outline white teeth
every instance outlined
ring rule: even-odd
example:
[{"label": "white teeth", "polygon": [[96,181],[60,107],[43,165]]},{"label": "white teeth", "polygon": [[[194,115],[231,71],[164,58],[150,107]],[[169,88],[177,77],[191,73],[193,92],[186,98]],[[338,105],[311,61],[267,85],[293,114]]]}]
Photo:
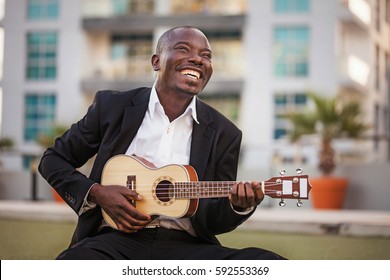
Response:
[{"label": "white teeth", "polygon": [[190,77],[195,79],[199,79],[200,78],[200,74],[199,72],[187,69],[180,71],[181,74],[186,75]]}]

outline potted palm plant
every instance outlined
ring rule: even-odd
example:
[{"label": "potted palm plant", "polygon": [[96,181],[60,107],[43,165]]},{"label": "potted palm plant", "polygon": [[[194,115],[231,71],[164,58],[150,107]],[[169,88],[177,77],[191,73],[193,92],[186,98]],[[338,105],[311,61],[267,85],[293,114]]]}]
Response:
[{"label": "potted palm plant", "polygon": [[[14,143],[14,142],[11,138],[5,137],[4,138],[0,138],[0,155],[5,150],[9,150],[13,147]],[[0,160],[0,171],[3,167],[1,159]]]},{"label": "potted palm plant", "polygon": [[343,177],[336,177],[332,175],[336,167],[334,144],[334,139],[341,138],[359,139],[369,127],[361,120],[362,114],[360,103],[354,100],[341,99],[340,97],[326,98],[314,93],[309,93],[309,98],[314,102],[314,109],[303,112],[295,112],[286,115],[287,119],[291,121],[293,127],[289,134],[290,139],[293,143],[305,135],[317,135],[320,139],[320,144],[318,166],[321,173],[320,177],[310,179],[313,186],[312,193],[312,200],[314,208],[329,209],[338,209],[342,208],[348,185],[348,179]]},{"label": "potted palm plant", "polygon": [[[38,136],[37,141],[39,145],[45,149],[46,149],[54,144],[56,138],[61,135],[68,129],[66,126],[62,125],[54,125],[52,129],[49,133],[43,133]],[[64,201],[57,192],[53,189],[52,188],[52,192],[54,200],[58,202],[64,202]],[[35,166],[37,166],[37,163],[35,163]]]}]

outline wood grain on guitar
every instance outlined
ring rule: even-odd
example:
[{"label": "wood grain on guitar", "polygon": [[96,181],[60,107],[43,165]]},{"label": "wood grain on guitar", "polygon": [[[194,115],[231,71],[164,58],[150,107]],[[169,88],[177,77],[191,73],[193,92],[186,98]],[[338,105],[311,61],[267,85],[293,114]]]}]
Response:
[{"label": "wood grain on guitar", "polygon": [[[133,156],[121,155],[117,155],[110,159],[106,164],[103,170],[101,185],[122,185],[135,190],[144,198],[140,201],[137,201],[134,205],[139,211],[157,216],[162,215],[175,218],[190,217],[196,212],[198,205],[199,199],[206,198],[228,197],[236,181],[199,181],[195,170],[192,166],[186,165],[172,164],[157,168],[145,160]],[[309,194],[311,187],[307,175],[298,174],[295,176],[286,176],[274,177],[265,181],[261,181],[261,186],[264,194],[273,198],[277,198],[281,199],[279,206],[285,206],[284,199],[298,199],[297,206],[301,206],[301,199],[309,199]],[[105,220],[111,227],[117,228],[116,224],[106,212],[102,209],[102,213]]]}]

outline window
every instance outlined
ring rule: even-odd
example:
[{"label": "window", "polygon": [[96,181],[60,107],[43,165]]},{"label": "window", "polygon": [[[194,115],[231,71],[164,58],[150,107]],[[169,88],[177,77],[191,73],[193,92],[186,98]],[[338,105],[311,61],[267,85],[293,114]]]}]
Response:
[{"label": "window", "polygon": [[56,96],[53,94],[40,94],[33,93],[25,95],[25,118],[24,139],[27,141],[31,141],[36,140],[39,135],[44,134],[48,134],[52,133],[53,125],[55,118],[56,100]]},{"label": "window", "polygon": [[239,94],[228,94],[230,95],[222,94],[215,94],[211,95],[207,94],[202,94],[200,97],[203,101],[213,107],[224,115],[228,118],[233,122],[237,122],[238,121],[240,101]]},{"label": "window", "polygon": [[138,14],[149,14],[153,13],[154,7],[154,1],[152,0],[112,0],[112,6],[114,15]]},{"label": "window", "polygon": [[310,8],[310,1],[308,0],[274,0],[274,11],[277,13],[305,13],[309,12]]},{"label": "window", "polygon": [[244,14],[247,8],[246,5],[247,0],[185,0],[187,1],[179,0],[171,0],[171,11],[175,14],[230,14],[228,15]]},{"label": "window", "polygon": [[27,79],[32,80],[52,80],[56,78],[57,74],[56,60],[57,56],[57,33],[53,32],[35,32],[27,34],[27,64],[26,75]]},{"label": "window", "polygon": [[213,52],[212,61],[214,70],[212,75],[216,76],[223,75],[223,77],[238,77],[244,73],[243,68],[243,51],[241,35],[241,31],[206,31],[205,34],[208,38]]},{"label": "window", "polygon": [[112,76],[116,79],[139,77],[150,75],[151,72],[150,57],[153,52],[152,47],[153,37],[151,33],[146,34],[139,34],[125,35],[117,34],[112,36],[111,41],[112,41],[111,48],[111,57],[113,65],[113,71]]},{"label": "window", "polygon": [[59,15],[59,1],[57,0],[28,0],[27,13],[27,18],[31,20],[44,19],[57,19]]},{"label": "window", "polygon": [[306,93],[278,93],[274,95],[274,105],[273,103],[274,109],[274,139],[279,139],[283,137],[287,134],[289,128],[289,122],[284,118],[284,114],[296,111],[301,110],[306,107],[308,99]]},{"label": "window", "polygon": [[304,77],[308,76],[309,70],[308,64],[309,58],[309,28],[304,26],[302,27],[276,27],[274,30],[274,44],[273,48],[274,66],[274,73],[276,77]]}]

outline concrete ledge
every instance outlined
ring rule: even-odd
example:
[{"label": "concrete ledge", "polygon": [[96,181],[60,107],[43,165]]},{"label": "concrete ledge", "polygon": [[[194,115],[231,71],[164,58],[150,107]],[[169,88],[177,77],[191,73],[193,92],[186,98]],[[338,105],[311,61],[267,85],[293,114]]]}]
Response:
[{"label": "concrete ledge", "polygon": [[40,201],[36,202],[30,201],[14,201],[10,200],[4,201],[0,201],[0,218],[14,219],[21,220],[44,221],[67,222],[77,222],[77,215],[73,211],[67,204],[48,201]]},{"label": "concrete ledge", "polygon": [[272,232],[309,233],[310,234],[331,234],[349,236],[362,236],[366,237],[371,236],[386,237],[390,237],[390,212],[384,211],[339,210],[323,210],[301,209],[265,209],[259,208],[250,219],[240,226],[241,229],[250,230],[256,230]]},{"label": "concrete ledge", "polygon": [[[291,233],[320,234],[330,234],[348,236],[373,237],[390,237],[390,212],[384,211],[339,210],[331,210],[295,209],[264,208],[260,208],[243,224],[238,228],[241,230],[249,230],[270,232]],[[41,221],[66,222],[77,222],[77,216],[67,204],[48,201],[20,201],[0,200],[0,218],[11,219]]]}]

